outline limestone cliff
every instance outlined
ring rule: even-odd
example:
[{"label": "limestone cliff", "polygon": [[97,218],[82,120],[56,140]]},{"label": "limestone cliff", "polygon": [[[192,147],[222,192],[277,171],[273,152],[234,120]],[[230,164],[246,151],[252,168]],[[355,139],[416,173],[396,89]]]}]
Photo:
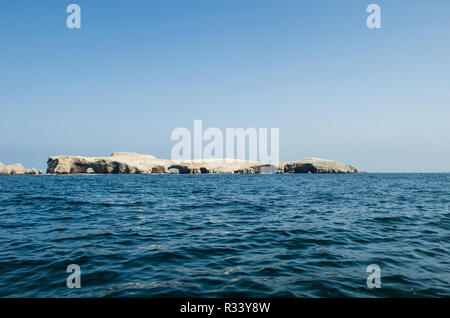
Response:
[{"label": "limestone cliff", "polygon": [[357,168],[340,163],[328,160],[315,158],[308,158],[293,162],[282,162],[276,167],[270,164],[258,162],[253,162],[242,160],[231,160],[185,161],[177,162],[170,160],[160,159],[153,156],[134,153],[130,153],[119,152],[107,157],[53,156],[49,158],[47,164],[47,173],[56,174],[71,174],[86,173],[109,174],[162,174],[167,173],[190,174],[198,174],[217,173],[221,174],[230,173],[256,174],[263,173],[357,173],[361,171]]}]

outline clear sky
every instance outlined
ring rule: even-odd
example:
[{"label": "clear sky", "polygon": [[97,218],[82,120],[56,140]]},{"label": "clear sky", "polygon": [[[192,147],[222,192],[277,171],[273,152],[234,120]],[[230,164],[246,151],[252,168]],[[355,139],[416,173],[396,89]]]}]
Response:
[{"label": "clear sky", "polygon": [[[416,1],[390,1],[212,0],[104,1],[96,0],[42,1],[2,0],[0,5],[0,162],[7,164],[19,162],[28,168],[45,169],[48,155],[108,155],[114,151],[133,151],[168,158],[175,142],[170,140],[171,131],[178,126],[193,129],[193,120],[202,119],[204,127],[280,128],[280,160],[295,160],[305,157],[320,157],[352,164],[364,170],[376,172],[450,172],[450,0]],[[382,29],[366,28],[366,8],[371,2],[381,5]],[[68,29],[66,8],[71,2],[81,6],[81,29]]]}]

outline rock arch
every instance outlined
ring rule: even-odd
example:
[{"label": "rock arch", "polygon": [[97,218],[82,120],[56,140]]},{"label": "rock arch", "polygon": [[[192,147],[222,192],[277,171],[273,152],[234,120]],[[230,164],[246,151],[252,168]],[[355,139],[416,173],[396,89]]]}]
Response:
[{"label": "rock arch", "polygon": [[189,174],[191,173],[191,169],[187,166],[179,165],[175,164],[168,167],[167,170],[174,169],[178,169],[180,175],[181,174]]}]

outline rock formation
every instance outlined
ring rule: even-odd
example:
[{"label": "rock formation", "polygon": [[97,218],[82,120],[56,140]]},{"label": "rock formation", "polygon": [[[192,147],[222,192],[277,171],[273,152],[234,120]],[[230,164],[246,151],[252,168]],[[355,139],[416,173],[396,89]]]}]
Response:
[{"label": "rock formation", "polygon": [[281,168],[284,173],[360,173],[360,170],[352,166],[329,160],[317,158],[306,158],[301,160],[293,162],[283,162]]},{"label": "rock formation", "polygon": [[14,164],[6,166],[4,166],[1,162],[0,165],[0,175],[23,175],[27,174],[32,175],[38,174],[37,170],[33,168],[34,169],[26,169],[20,164]]},{"label": "rock formation", "polygon": [[172,160],[160,159],[153,156],[134,153],[119,152],[117,153],[112,153],[110,157],[90,157],[68,156],[53,156],[48,159],[47,164],[47,173],[54,174],[81,174],[86,173],[109,174],[204,174],[212,173],[225,174],[241,173],[246,174],[275,173],[358,173],[362,172],[357,168],[340,163],[328,160],[315,158],[308,158],[293,162],[282,162],[277,166],[266,163],[258,162],[252,162],[244,160],[230,160],[226,159],[199,161],[194,160],[177,162]]},{"label": "rock formation", "polygon": [[1,163],[0,164],[0,175],[4,175],[9,174],[8,171],[5,166]]}]

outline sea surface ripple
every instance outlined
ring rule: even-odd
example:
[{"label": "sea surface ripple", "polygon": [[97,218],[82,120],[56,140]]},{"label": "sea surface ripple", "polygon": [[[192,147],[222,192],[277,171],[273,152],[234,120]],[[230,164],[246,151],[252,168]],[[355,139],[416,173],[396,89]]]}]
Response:
[{"label": "sea surface ripple", "polygon": [[[396,174],[296,175],[136,175],[0,176],[0,297],[433,297],[450,296],[450,174]],[[70,289],[66,285],[68,264],[78,264],[81,269],[81,288]],[[381,288],[369,289],[366,284],[369,264],[378,264],[381,269]]]}]

